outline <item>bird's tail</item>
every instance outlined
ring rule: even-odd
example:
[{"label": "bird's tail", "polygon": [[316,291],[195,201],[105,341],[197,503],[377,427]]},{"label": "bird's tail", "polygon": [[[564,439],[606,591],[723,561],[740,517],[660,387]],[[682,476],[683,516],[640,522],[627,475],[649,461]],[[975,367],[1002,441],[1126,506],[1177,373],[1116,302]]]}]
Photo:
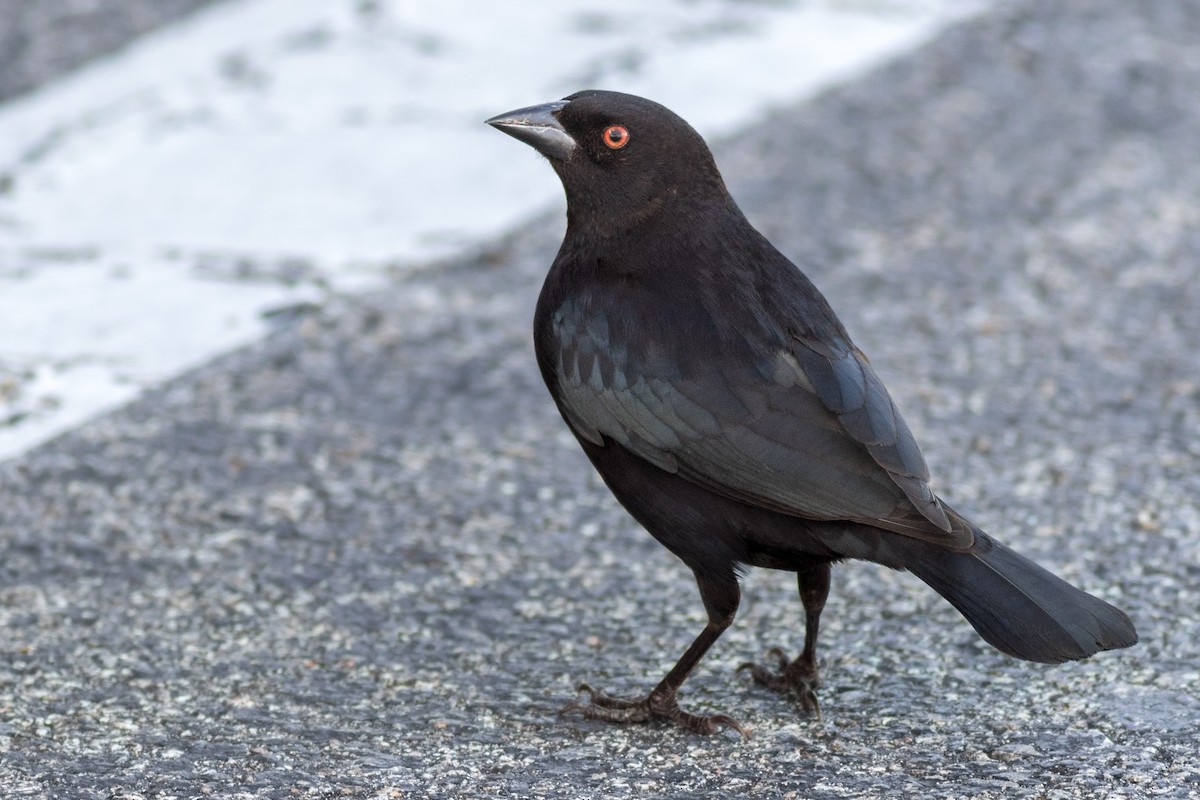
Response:
[{"label": "bird's tail", "polygon": [[976,529],[976,541],[969,552],[956,552],[912,538],[897,537],[888,543],[905,551],[901,560],[907,568],[956,607],[984,639],[999,650],[1014,657],[1035,662],[1055,663],[1086,658],[1100,651],[1132,646],[1139,638],[1130,620],[1121,610],[1077,588]]}]

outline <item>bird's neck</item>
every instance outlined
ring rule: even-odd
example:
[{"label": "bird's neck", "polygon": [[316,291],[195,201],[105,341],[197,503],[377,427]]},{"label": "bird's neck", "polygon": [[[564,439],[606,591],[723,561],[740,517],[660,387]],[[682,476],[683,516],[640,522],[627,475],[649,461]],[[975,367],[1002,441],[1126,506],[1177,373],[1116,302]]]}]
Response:
[{"label": "bird's neck", "polygon": [[659,226],[666,224],[694,226],[711,224],[722,219],[731,210],[738,218],[742,217],[719,175],[715,174],[699,176],[690,182],[672,182],[651,187],[635,194],[625,195],[566,190],[567,202],[568,237],[590,242],[619,239],[634,240],[643,235],[662,236]]}]

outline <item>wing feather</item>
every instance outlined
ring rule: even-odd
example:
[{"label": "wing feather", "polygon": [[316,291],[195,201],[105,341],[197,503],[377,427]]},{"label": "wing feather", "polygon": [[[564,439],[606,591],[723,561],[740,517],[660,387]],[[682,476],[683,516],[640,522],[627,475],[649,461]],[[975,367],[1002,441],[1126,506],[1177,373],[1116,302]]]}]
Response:
[{"label": "wing feather", "polygon": [[929,485],[929,472],[921,452],[883,385],[863,355],[847,343],[812,342],[794,337],[757,359],[711,357],[683,372],[667,367],[629,343],[616,339],[604,313],[567,305],[553,316],[558,347],[558,402],[566,419],[581,437],[597,445],[612,440],[654,464],[731,498],[810,519],[862,521],[908,535],[953,546],[968,546],[973,538],[968,528],[954,523]]}]

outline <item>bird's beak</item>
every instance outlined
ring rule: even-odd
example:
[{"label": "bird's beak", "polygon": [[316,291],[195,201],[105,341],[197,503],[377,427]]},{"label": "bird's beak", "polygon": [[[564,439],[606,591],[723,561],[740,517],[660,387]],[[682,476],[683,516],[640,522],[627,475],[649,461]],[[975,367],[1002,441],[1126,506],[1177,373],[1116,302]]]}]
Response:
[{"label": "bird's beak", "polygon": [[514,110],[488,119],[486,123],[515,138],[530,145],[549,158],[566,161],[578,145],[557,120],[556,114],[567,105],[567,101],[555,101],[549,103]]}]

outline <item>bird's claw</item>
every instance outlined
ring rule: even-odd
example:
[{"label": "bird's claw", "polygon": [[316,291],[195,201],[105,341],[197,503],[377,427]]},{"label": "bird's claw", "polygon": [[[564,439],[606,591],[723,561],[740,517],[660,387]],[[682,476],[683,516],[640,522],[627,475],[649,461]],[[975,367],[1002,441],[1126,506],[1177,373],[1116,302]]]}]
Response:
[{"label": "bird's claw", "polygon": [[722,726],[733,729],[746,740],[750,739],[749,731],[731,716],[725,714],[699,715],[683,711],[678,705],[673,693],[652,693],[648,697],[635,700],[613,697],[586,684],[580,684],[577,688],[578,693],[588,695],[586,700],[579,698],[560,709],[559,715],[579,712],[584,718],[619,723],[638,723],[656,721],[670,722],[695,733],[710,734],[717,732]]},{"label": "bird's claw", "polygon": [[758,684],[779,692],[791,695],[796,699],[804,710],[813,714],[819,722],[822,718],[819,704],[815,690],[819,685],[818,671],[814,663],[806,662],[802,657],[790,662],[781,648],[773,647],[765,655],[778,659],[778,668],[773,670],[766,666],[752,662],[745,662],[738,667],[737,671],[749,670],[752,678]]},{"label": "bird's claw", "polygon": [[715,733],[720,726],[724,725],[734,730],[742,737],[744,741],[749,741],[750,737],[749,729],[743,727],[739,722],[729,715],[723,714],[717,714],[698,718],[705,721],[707,728],[703,733]]},{"label": "bird's claw", "polygon": [[[771,681],[774,675],[769,669],[755,662],[744,662],[737,667],[736,672],[740,673],[745,670],[750,670],[752,675],[756,682],[771,686]],[[777,658],[778,664],[777,672],[781,675],[786,671],[789,661],[784,651],[779,647],[772,647],[767,651],[766,656]]]},{"label": "bird's claw", "polygon": [[804,710],[814,715],[817,721],[822,721],[822,716],[818,700],[814,688],[809,685],[801,689],[794,690],[798,700]]},{"label": "bird's claw", "polygon": [[577,685],[576,693],[588,695],[586,702],[577,699],[563,707],[558,714],[562,715],[574,711],[581,711],[586,718],[588,708],[593,707],[609,709],[627,710],[638,706],[645,701],[619,698],[613,697],[584,683]]}]

